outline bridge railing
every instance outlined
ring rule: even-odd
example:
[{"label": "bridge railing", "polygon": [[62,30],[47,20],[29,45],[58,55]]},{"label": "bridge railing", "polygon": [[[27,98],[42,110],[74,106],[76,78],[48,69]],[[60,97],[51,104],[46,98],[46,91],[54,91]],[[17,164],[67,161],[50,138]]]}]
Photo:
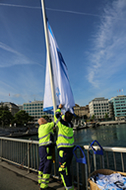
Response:
[{"label": "bridge railing", "polygon": [[[120,147],[102,147],[103,149],[103,156],[101,155],[94,155],[92,149],[90,153],[89,146],[86,145],[82,147],[87,151],[87,155],[88,171],[88,175],[92,172],[98,169],[104,168],[113,170],[118,171],[126,172],[126,162],[124,162],[126,159],[126,148]],[[94,149],[98,150],[96,149],[100,148],[98,146],[94,146]]]},{"label": "bridge railing", "polygon": [[38,149],[38,141],[29,140],[21,139],[10,138],[0,137],[0,160],[6,161],[10,163],[15,164],[23,168],[29,169],[27,170],[29,171],[38,171],[39,160]]},{"label": "bridge railing", "polygon": [[[126,148],[118,147],[103,147],[104,156],[98,155],[94,155],[92,150],[90,150],[88,145],[83,145],[85,146],[81,146],[86,156],[87,163],[86,168],[84,164],[76,162],[75,155],[73,158],[71,167],[72,179],[74,183],[74,184],[78,186],[78,189],[87,189],[86,185],[87,183],[87,179],[91,172],[95,170],[103,168],[107,169],[111,169],[117,171],[121,171],[125,172],[126,164],[125,162],[126,158]],[[29,172],[31,171],[38,172],[39,164],[38,141],[21,139],[9,138],[4,137],[0,137],[0,160],[8,162],[20,167],[21,168],[26,168]],[[58,159],[57,150],[55,146],[55,159],[53,159],[52,177],[59,178],[58,169]],[[77,157],[81,157],[83,156],[81,152],[77,148],[76,153]],[[95,149],[98,149],[98,146],[94,146]]]}]

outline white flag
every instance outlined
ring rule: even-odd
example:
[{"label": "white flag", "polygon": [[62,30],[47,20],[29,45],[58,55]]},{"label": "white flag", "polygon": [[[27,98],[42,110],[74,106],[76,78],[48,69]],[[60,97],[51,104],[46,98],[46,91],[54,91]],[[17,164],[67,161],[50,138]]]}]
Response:
[{"label": "white flag", "polygon": [[[59,104],[63,104],[64,106],[64,111],[70,110],[73,114],[73,108],[75,105],[74,99],[70,85],[67,67],[64,61],[61,53],[58,46],[54,36],[51,28],[49,24],[49,22],[47,22],[48,30],[49,41],[50,47],[50,53],[52,68],[54,84],[56,101],[57,106],[57,108]],[[51,90],[50,78],[49,74],[48,59],[46,62],[46,70],[45,85],[44,100],[43,111],[48,111],[53,110],[53,106]]]}]

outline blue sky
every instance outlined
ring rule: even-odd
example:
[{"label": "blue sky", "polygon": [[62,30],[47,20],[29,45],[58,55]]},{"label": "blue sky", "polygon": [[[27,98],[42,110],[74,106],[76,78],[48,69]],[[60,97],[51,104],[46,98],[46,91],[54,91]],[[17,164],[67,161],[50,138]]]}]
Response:
[{"label": "blue sky", "polygon": [[[75,101],[75,102],[81,106],[86,106],[93,98],[100,97],[110,98],[117,95],[126,94],[126,85],[125,81],[126,77],[126,0],[69,0],[45,0],[46,12],[49,21],[58,44],[68,68],[69,77]],[[17,104],[22,104],[29,101],[39,100],[43,100],[44,93],[44,89],[46,54],[45,39],[44,35],[43,22],[41,11],[41,5],[40,0],[1,0],[0,3],[0,101],[6,102],[10,101]]]}]

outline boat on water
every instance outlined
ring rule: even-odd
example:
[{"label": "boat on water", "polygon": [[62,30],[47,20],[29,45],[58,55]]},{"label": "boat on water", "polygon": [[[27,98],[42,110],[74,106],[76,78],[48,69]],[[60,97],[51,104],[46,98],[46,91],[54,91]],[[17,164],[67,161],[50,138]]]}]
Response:
[{"label": "boat on water", "polygon": [[82,124],[77,124],[79,125],[76,124],[74,125],[73,130],[77,130],[90,128],[94,128],[99,126],[99,123],[95,122],[85,122]]},{"label": "boat on water", "polygon": [[81,125],[74,125],[73,130],[77,130],[84,129],[88,128],[87,124],[83,124]]},{"label": "boat on water", "polygon": [[28,130],[25,132],[19,132],[11,133],[8,135],[5,136],[8,137],[13,137],[11,138],[16,137],[30,136],[37,135],[39,133],[36,131],[32,131]]}]

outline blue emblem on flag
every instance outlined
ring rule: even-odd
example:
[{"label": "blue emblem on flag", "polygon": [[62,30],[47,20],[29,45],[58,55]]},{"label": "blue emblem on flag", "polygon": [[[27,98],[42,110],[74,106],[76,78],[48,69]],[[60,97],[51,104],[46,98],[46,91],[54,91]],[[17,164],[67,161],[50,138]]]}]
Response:
[{"label": "blue emblem on flag", "polygon": [[61,96],[59,88],[57,86],[56,91],[56,95],[58,98],[60,94]]}]

